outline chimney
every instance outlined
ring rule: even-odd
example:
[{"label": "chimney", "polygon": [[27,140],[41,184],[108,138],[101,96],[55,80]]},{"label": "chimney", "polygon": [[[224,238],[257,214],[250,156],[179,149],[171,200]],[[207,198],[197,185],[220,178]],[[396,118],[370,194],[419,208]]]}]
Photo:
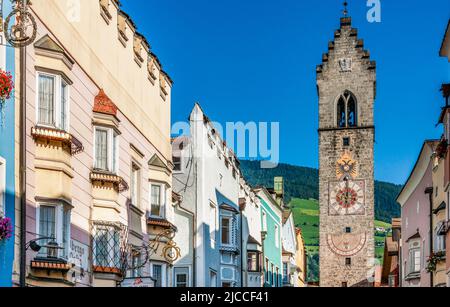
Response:
[{"label": "chimney", "polygon": [[278,204],[282,205],[284,197],[284,181],[283,177],[275,177],[274,180],[274,190]]}]

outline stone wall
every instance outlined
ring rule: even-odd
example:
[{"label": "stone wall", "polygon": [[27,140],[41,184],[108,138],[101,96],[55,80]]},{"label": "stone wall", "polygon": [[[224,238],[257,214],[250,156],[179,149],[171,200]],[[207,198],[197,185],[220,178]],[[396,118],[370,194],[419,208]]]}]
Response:
[{"label": "stone wall", "polygon": [[[375,63],[370,60],[368,51],[364,51],[363,42],[357,38],[357,30],[351,28],[351,18],[342,18],[341,23],[341,28],[335,32],[335,40],[329,44],[329,53],[323,56],[323,63],[317,69],[317,80],[319,99],[319,133],[320,167],[320,280],[322,287],[334,287],[362,285],[367,285],[367,280],[374,272],[375,245],[374,240],[374,120],[373,112],[376,82]],[[357,181],[361,183],[364,194],[362,199],[364,210],[353,215],[344,212],[340,215],[334,216],[330,215],[330,192],[343,178],[338,178],[336,170],[338,160],[342,158],[345,152],[357,163],[357,175],[349,177],[351,182]],[[358,126],[353,128],[337,128],[337,99],[346,91],[350,91],[357,100],[357,110]],[[351,246],[343,253],[337,253],[330,248],[330,242],[338,244],[342,247]],[[348,146],[344,146],[344,138],[351,138]],[[346,264],[347,258],[351,259],[351,265]],[[350,234],[346,234],[347,228],[351,228]]]}]

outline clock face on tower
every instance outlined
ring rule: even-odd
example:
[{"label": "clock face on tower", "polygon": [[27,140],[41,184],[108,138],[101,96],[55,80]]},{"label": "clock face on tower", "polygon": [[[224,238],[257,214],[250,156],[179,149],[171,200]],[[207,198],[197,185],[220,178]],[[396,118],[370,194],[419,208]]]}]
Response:
[{"label": "clock face on tower", "polygon": [[330,208],[329,213],[334,216],[351,215],[365,215],[365,180],[353,180],[347,179],[347,180],[336,182],[330,182],[330,192],[329,190],[330,199],[329,204]]},{"label": "clock face on tower", "polygon": [[349,257],[354,256],[360,252],[364,248],[366,244],[367,238],[366,234],[359,234],[343,233],[345,234],[333,235],[327,235],[327,242],[328,246],[332,252],[339,256],[345,257]]}]

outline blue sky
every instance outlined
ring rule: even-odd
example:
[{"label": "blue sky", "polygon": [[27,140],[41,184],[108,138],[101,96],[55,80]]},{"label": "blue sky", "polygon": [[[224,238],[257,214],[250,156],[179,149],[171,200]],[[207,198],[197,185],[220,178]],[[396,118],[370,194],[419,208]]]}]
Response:
[{"label": "blue sky", "polygon": [[[172,122],[185,120],[197,100],[212,120],[222,122],[280,122],[280,161],[291,164],[318,167],[318,102],[315,80],[315,69],[339,25],[343,1],[335,0],[310,1],[302,0],[192,0],[188,1],[174,0],[122,0],[124,10],[131,15],[141,33],[145,35],[174,82],[172,102]],[[359,28],[359,37],[364,39],[366,49],[370,50],[372,59],[377,61],[378,94],[375,106],[376,135],[375,168],[376,179],[403,184],[413,167],[424,139],[441,137],[442,129],[435,126],[444,101],[439,91],[442,82],[450,82],[450,64],[438,54],[450,13],[450,0],[409,1],[381,0],[382,23],[369,23],[366,19],[367,8],[365,0],[352,0],[349,7],[354,27]]]}]

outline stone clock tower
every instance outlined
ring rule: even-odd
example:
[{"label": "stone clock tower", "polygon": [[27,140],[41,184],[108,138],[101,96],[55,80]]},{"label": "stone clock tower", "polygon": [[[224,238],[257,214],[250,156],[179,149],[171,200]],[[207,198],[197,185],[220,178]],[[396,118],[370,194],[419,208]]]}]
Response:
[{"label": "stone clock tower", "polygon": [[376,63],[370,60],[370,53],[364,49],[363,40],[359,39],[357,29],[351,27],[351,20],[345,8],[344,15],[340,21],[340,29],[335,32],[333,41],[328,44],[328,53],[323,55],[323,63],[317,67],[317,81],[319,100],[320,200],[320,282],[322,287],[341,287],[370,286],[375,262],[374,221],[374,103],[376,92]]}]

